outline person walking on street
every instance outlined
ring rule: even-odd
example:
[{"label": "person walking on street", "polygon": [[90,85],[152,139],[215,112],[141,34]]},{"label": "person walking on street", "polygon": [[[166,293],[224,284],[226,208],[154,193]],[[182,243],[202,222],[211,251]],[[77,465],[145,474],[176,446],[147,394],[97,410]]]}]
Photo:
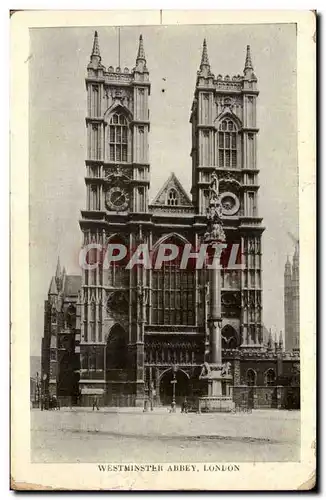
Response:
[{"label": "person walking on street", "polygon": [[184,400],[182,404],[181,411],[181,413],[188,413],[188,405],[187,398],[184,398]]}]

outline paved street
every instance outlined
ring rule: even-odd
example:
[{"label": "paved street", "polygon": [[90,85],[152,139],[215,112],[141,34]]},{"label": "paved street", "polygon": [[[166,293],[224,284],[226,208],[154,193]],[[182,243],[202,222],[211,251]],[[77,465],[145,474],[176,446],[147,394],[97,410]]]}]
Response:
[{"label": "paved street", "polygon": [[166,408],[156,408],[154,412],[144,413],[138,408],[126,408],[122,409],[104,408],[94,412],[90,408],[62,409],[58,411],[41,411],[37,409],[31,411],[31,441],[33,462],[104,462],[136,462],[228,462],[257,461],[296,461],[300,459],[300,411],[254,410],[252,414],[243,413],[231,414],[181,414],[179,409],[177,414],[170,414]]}]

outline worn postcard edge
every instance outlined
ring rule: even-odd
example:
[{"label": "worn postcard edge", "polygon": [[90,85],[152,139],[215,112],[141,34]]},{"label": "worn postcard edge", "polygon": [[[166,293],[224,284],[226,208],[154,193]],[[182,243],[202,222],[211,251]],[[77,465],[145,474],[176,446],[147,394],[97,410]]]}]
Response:
[{"label": "worn postcard edge", "polygon": [[[316,97],[315,92],[316,72],[315,13],[308,11],[138,11],[22,11],[14,13],[11,19],[11,116],[10,126],[11,148],[11,431],[11,488],[17,490],[99,490],[103,489],[112,490],[242,490],[251,489],[284,490],[290,489],[307,490],[315,486],[316,450],[316,359],[315,282],[316,278],[315,261],[315,205]],[[29,348],[30,338],[29,307],[29,228],[28,85],[29,33],[30,27],[126,25],[226,24],[286,23],[297,23],[298,131],[300,251],[301,401],[301,461],[297,463],[241,463],[240,472],[215,475],[206,473],[195,474],[163,472],[159,473],[104,473],[99,471],[96,464],[32,464],[30,460],[30,429],[29,382],[30,365]]]}]

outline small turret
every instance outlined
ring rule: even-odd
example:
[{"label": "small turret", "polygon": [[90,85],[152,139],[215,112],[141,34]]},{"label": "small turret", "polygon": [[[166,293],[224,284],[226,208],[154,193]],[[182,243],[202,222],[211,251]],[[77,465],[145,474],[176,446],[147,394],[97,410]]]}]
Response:
[{"label": "small turret", "polygon": [[283,333],[284,332],[280,331],[279,338],[279,348],[282,352],[283,350]]},{"label": "small turret", "polygon": [[267,348],[270,350],[272,350],[272,346],[273,342],[272,337],[272,332],[270,327],[269,331],[269,335],[268,337]]}]

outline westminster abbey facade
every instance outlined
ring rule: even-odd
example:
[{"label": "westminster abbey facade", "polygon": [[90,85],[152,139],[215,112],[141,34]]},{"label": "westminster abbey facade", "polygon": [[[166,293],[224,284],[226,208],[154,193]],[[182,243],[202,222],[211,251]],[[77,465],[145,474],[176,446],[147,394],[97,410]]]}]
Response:
[{"label": "westminster abbey facade", "polygon": [[[276,341],[264,338],[262,320],[262,251],[261,240],[264,229],[258,206],[259,172],[256,160],[258,131],[256,120],[256,110],[259,91],[248,45],[243,73],[232,77],[212,74],[205,40],[204,41],[190,116],[192,132],[191,167],[192,185],[190,196],[173,173],[153,200],[149,202],[150,170],[149,156],[150,134],[149,106],[151,85],[142,36],[133,70],[103,66],[96,31],[86,78],[87,100],[86,126],[87,131],[86,166],[85,180],[87,195],[80,222],[84,245],[96,244],[106,247],[110,242],[128,247],[128,255],[142,242],[155,254],[162,243],[173,243],[182,249],[187,242],[195,249],[203,242],[212,172],[217,172],[223,215],[223,225],[228,248],[239,248],[241,269],[224,267],[221,272],[222,342],[223,360],[230,363],[233,380],[234,397],[243,397],[242,388],[255,387],[255,405],[281,407],[283,397],[278,388],[298,372],[298,353],[285,353],[281,337]],[[59,264],[51,283],[45,307],[45,327],[42,348],[42,378],[45,392],[80,405],[90,405],[96,397],[103,405],[142,405],[147,396],[154,395],[158,404],[171,404],[172,380],[175,376],[177,399],[200,393],[199,376],[202,364],[209,359],[210,350],[207,310],[207,274],[204,269],[181,268],[177,259],[166,263],[159,269],[146,269],[142,265],[127,270],[125,261],[114,262],[108,269],[100,263],[94,270],[82,269],[81,276],[70,276]]]}]

